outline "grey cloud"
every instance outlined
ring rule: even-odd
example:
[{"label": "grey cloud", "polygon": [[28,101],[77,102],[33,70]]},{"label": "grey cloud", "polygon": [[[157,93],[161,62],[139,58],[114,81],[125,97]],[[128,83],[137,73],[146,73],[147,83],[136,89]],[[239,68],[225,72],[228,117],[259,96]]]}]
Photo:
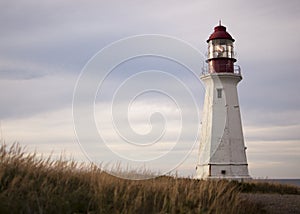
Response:
[{"label": "grey cloud", "polygon": [[27,80],[31,79],[40,78],[50,74],[51,73],[59,72],[62,69],[56,68],[54,68],[48,64],[44,65],[37,63],[32,62],[23,60],[15,60],[10,59],[0,58],[0,79],[17,80]]},{"label": "grey cloud", "polygon": [[67,106],[71,106],[73,89],[77,76],[65,75],[58,76],[53,75],[39,78],[22,80],[15,79],[13,80],[0,80],[0,89],[2,92],[0,95],[1,102],[6,105],[1,105],[0,110],[0,118],[2,119],[24,117],[28,117],[35,114],[42,112],[53,111],[53,110],[63,108]]},{"label": "grey cloud", "polygon": [[45,75],[41,73],[37,73],[27,72],[29,71],[25,68],[23,69],[17,69],[19,70],[12,69],[8,69],[0,70],[0,79],[14,79],[25,80],[38,78],[43,76]]}]

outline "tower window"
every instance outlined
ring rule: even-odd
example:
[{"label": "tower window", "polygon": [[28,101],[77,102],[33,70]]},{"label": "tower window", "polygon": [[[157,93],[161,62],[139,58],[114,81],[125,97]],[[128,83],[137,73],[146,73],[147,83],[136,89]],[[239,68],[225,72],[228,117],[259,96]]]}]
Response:
[{"label": "tower window", "polygon": [[217,90],[217,98],[222,98],[222,90],[223,89],[219,88]]},{"label": "tower window", "polygon": [[224,175],[226,174],[226,170],[221,170],[221,174]]}]

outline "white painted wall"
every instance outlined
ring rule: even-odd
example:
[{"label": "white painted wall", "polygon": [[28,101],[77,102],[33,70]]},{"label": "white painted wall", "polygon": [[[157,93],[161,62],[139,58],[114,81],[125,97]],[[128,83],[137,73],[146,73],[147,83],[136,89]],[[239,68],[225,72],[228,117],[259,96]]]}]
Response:
[{"label": "white painted wall", "polygon": [[[250,177],[248,171],[248,169],[241,120],[240,113],[237,90],[237,84],[242,79],[241,75],[232,73],[214,73],[203,75],[201,78],[205,84],[206,89],[203,113],[199,153],[199,159],[197,167],[197,178],[205,179],[212,178],[245,179]],[[222,89],[222,97],[218,99],[217,89]],[[221,172],[225,169],[225,174]]]}]

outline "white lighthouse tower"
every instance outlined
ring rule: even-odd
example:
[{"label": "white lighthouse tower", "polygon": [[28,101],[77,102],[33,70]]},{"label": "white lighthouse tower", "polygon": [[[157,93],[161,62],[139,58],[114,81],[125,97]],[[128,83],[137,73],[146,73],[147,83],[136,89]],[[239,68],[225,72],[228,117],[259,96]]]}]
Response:
[{"label": "white lighthouse tower", "polygon": [[248,171],[248,167],[246,155],[241,121],[240,110],[237,91],[237,85],[242,79],[239,66],[233,66],[236,61],[234,57],[233,44],[234,40],[221,23],[213,29],[214,31],[207,40],[208,46],[208,57],[206,62],[208,63],[208,69],[204,71],[201,77],[206,89],[202,119],[202,128],[200,140],[199,156],[199,160],[196,168],[197,178],[202,179],[234,179],[241,180],[250,178]]}]

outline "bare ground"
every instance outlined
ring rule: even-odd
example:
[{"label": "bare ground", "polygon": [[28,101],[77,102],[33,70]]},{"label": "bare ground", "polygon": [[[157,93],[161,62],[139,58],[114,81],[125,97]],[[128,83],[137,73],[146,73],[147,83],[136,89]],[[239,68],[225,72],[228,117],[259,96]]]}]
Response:
[{"label": "bare ground", "polygon": [[275,214],[300,214],[300,195],[280,194],[271,194],[251,193],[242,193],[241,195],[243,199],[248,200],[257,204],[261,204],[266,213]]}]

